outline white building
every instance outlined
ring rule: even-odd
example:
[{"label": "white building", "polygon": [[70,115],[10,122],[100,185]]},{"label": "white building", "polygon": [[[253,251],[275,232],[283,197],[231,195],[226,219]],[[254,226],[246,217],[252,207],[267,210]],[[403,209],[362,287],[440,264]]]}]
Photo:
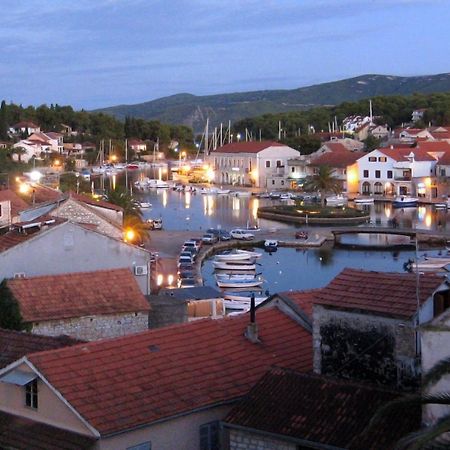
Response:
[{"label": "white building", "polygon": [[231,143],[218,148],[212,152],[207,158],[207,162],[214,169],[214,177],[213,181],[218,184],[229,185],[251,186],[272,189],[288,187],[288,170],[287,161],[300,156],[300,152],[281,143],[269,141],[257,141],[255,142],[243,142]]}]

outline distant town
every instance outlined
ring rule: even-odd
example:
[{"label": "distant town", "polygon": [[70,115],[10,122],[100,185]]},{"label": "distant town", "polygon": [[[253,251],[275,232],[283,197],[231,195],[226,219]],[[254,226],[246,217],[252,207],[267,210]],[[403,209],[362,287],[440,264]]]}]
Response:
[{"label": "distant town", "polygon": [[[272,117],[272,130],[264,129],[258,121],[210,125],[208,118],[203,133],[196,135],[190,128],[128,117],[123,123],[101,113],[76,113],[57,106],[31,111],[2,103],[0,118],[0,443],[2,449],[247,450],[449,448],[449,411],[450,287],[447,274],[450,261],[450,123],[435,119],[436,111],[418,104],[408,112],[408,120],[398,124],[377,112],[374,101],[366,100],[366,115],[357,110],[341,118],[329,116],[325,127],[308,116],[306,124],[288,123],[287,116]],[[306,286],[295,284],[296,271],[314,280],[324,265],[339,266],[337,249],[344,247],[350,255],[331,278]],[[320,266],[302,266],[295,255],[319,252]],[[374,271],[372,251],[386,260]],[[351,236],[347,247],[343,236]]]}]

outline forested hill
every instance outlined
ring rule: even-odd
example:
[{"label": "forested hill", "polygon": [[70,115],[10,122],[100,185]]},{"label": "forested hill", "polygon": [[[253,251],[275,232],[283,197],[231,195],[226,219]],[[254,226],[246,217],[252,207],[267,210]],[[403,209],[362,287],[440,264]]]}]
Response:
[{"label": "forested hill", "polygon": [[189,94],[179,94],[135,105],[122,105],[96,110],[123,119],[128,116],[160,121],[166,123],[187,125],[198,131],[204,128],[207,116],[213,126],[221,122],[226,123],[230,120],[234,122],[244,118],[253,117],[268,113],[274,113],[308,109],[317,106],[330,105],[336,105],[346,101],[354,101],[375,96],[388,95],[406,95],[414,93],[423,93],[446,92],[450,91],[450,73],[436,75],[408,77],[404,77],[381,75],[368,75],[291,90],[271,90],[203,96],[197,96]]}]

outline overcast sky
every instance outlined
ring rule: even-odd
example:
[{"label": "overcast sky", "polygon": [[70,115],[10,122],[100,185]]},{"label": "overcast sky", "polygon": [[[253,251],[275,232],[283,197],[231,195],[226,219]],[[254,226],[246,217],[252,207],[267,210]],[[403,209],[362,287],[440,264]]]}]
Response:
[{"label": "overcast sky", "polygon": [[138,103],[182,92],[200,95],[267,89],[290,89],[370,73],[398,75],[422,75],[450,72],[450,0],[0,0],[2,15],[0,30],[0,98],[25,105],[47,103],[70,104],[78,109]]}]

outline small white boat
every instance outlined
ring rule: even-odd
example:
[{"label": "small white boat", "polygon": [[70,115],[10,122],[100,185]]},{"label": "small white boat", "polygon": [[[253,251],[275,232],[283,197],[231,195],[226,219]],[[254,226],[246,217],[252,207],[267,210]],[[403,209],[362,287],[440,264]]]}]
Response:
[{"label": "small white boat", "polygon": [[228,254],[220,254],[216,255],[214,260],[216,261],[227,262],[236,262],[241,261],[254,262],[255,257],[252,256],[246,253],[232,253]]},{"label": "small white boat", "polygon": [[236,249],[236,253],[240,254],[244,254],[249,256],[248,257],[259,259],[262,255],[262,253],[251,251],[239,249]]},{"label": "small white boat", "polygon": [[239,264],[238,262],[230,262],[230,263],[218,261],[214,261],[212,266],[216,269],[225,270],[238,271],[253,270],[257,269],[255,264],[247,263],[243,263]]},{"label": "small white boat", "polygon": [[355,204],[373,204],[374,202],[374,198],[370,197],[358,197],[353,200]]},{"label": "small white boat", "polygon": [[447,203],[443,202],[436,202],[438,203],[434,203],[433,205],[435,208],[436,209],[447,209],[448,207]]},{"label": "small white boat", "polygon": [[[251,296],[247,295],[243,295],[242,296],[243,292],[225,292],[222,297],[226,300],[228,300],[242,302],[250,304],[250,302]],[[259,304],[268,298],[267,296],[255,296],[255,302],[257,306]]]},{"label": "small white boat", "polygon": [[398,196],[400,197],[396,197],[392,203],[393,207],[398,208],[409,207],[413,207],[417,206],[418,202],[418,198],[411,197],[407,196]]},{"label": "small white boat", "polygon": [[261,280],[262,278],[253,274],[240,274],[220,273],[215,274],[216,280],[226,281],[227,280],[245,280],[250,281],[256,279],[257,279]]},{"label": "small white boat", "polygon": [[217,189],[216,194],[219,195],[227,195],[231,193],[231,190],[229,189]]},{"label": "small white boat", "polygon": [[152,207],[152,204],[148,202],[139,202],[141,201],[137,202],[138,207],[141,209],[148,209]]},{"label": "small white boat", "polygon": [[224,288],[247,288],[260,286],[262,285],[264,281],[255,279],[253,280],[217,280],[216,282],[219,287]]},{"label": "small white boat", "polygon": [[341,195],[336,195],[334,196],[326,197],[325,201],[327,206],[335,206],[339,207],[340,206],[344,206],[348,201],[349,200],[345,197]]},{"label": "small white boat", "polygon": [[280,196],[280,200],[290,200],[294,197],[293,196],[292,194],[288,192],[289,193],[282,193]]},{"label": "small white boat", "polygon": [[235,192],[235,194],[237,197],[247,197],[251,196],[251,191],[239,191]]},{"label": "small white boat", "polygon": [[279,241],[275,240],[266,239],[264,243],[264,247],[266,251],[276,251],[278,246],[278,242]]}]

